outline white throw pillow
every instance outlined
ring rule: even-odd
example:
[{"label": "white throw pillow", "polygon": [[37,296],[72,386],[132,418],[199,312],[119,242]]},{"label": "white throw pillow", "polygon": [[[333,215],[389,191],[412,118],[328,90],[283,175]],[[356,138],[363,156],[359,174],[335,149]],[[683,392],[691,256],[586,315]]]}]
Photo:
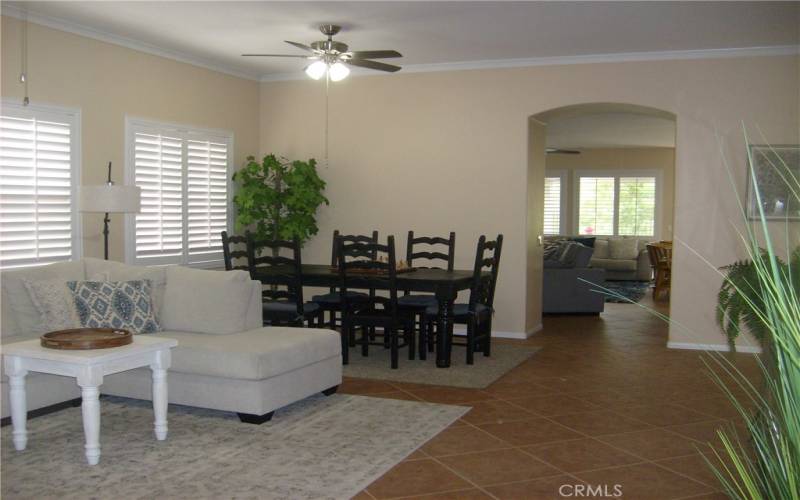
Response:
[{"label": "white throw pillow", "polygon": [[24,279],[23,283],[40,315],[40,322],[37,326],[37,330],[50,332],[51,331],[75,328],[79,328],[81,324],[77,315],[74,301],[65,281],[59,279],[35,281]]},{"label": "white throw pillow", "polygon": [[638,256],[638,240],[635,238],[613,238],[609,240],[609,253],[611,259],[626,260],[635,260]]},{"label": "white throw pillow", "polygon": [[608,259],[610,254],[609,251],[609,241],[606,239],[596,239],[594,247],[594,251],[592,257],[599,259]]},{"label": "white throw pillow", "polygon": [[119,262],[92,258],[85,258],[86,279],[90,281],[122,281],[149,280],[151,285],[153,306],[157,321],[161,322],[161,311],[163,304],[166,285],[166,267],[133,266]]},{"label": "white throw pillow", "polygon": [[167,280],[161,317],[161,325],[164,330],[173,330],[215,334],[226,334],[237,333],[245,330],[247,308],[249,304],[252,288],[249,274],[243,271],[219,271],[201,270],[178,266],[171,266],[166,269]]},{"label": "white throw pillow", "polygon": [[[2,314],[4,317],[2,323],[2,334],[4,338],[15,335],[43,333],[40,314],[32,300],[30,295],[22,280],[36,281],[49,280],[59,280],[64,282],[74,280],[83,280],[85,276],[83,261],[69,261],[36,267],[6,270],[0,272],[0,282],[3,292]],[[13,318],[5,319],[6,315],[13,315]]]}]

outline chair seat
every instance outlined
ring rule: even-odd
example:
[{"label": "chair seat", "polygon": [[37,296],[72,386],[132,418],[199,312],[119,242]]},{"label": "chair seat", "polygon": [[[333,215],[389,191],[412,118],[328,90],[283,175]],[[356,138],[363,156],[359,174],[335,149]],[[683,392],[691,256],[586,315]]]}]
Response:
[{"label": "chair seat", "polygon": [[[312,302],[324,305],[334,304],[338,305],[341,301],[340,293],[338,292],[331,293],[320,295],[316,295],[311,298]],[[354,299],[365,298],[369,295],[360,292],[348,291],[347,294],[348,299]]]},{"label": "chair seat", "polygon": [[[468,315],[469,311],[469,304],[458,303],[453,306],[454,316],[457,317],[463,317]],[[438,305],[433,306],[429,306],[425,311],[426,316],[437,316],[439,311]],[[491,311],[491,309],[485,305],[481,304],[476,304],[476,312],[479,314],[483,314],[487,313]]]},{"label": "chair seat", "polygon": [[438,301],[434,295],[407,295],[405,296],[398,297],[398,305],[402,307],[407,307],[420,308],[432,306],[436,307],[438,305]]},{"label": "chair seat", "polygon": [[[296,314],[297,310],[297,304],[293,302],[283,301],[273,301],[269,302],[264,302],[262,308],[264,313],[269,314]],[[312,302],[306,302],[303,306],[305,316],[306,315],[310,315],[318,312],[320,308],[320,305]]]}]

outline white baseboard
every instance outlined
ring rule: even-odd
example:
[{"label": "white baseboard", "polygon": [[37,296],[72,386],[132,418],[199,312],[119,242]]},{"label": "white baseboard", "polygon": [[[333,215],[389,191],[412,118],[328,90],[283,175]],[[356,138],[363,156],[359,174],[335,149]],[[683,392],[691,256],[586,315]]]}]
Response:
[{"label": "white baseboard", "polygon": [[[498,338],[513,339],[524,340],[528,338],[538,331],[542,329],[542,325],[539,325],[526,332],[500,331],[496,330],[492,330],[492,338]],[[466,336],[466,328],[454,328],[453,334],[456,336]]]},{"label": "white baseboard", "polygon": [[[682,342],[673,342],[671,341],[667,343],[667,347],[671,349],[700,350],[708,351],[729,352],[730,348],[728,344],[706,344]],[[757,346],[742,345],[742,346],[736,345],[736,351],[742,353],[761,353],[762,349]]]}]

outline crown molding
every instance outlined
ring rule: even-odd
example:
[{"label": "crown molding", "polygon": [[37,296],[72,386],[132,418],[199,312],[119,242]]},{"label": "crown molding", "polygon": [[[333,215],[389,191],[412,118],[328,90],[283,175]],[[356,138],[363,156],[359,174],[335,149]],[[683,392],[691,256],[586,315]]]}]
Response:
[{"label": "crown molding", "polygon": [[181,52],[163,48],[144,42],[103,31],[56,17],[44,15],[31,11],[26,11],[16,6],[3,3],[0,7],[0,14],[22,20],[26,19],[30,22],[74,34],[153,55],[196,66],[244,79],[258,81],[259,75],[244,72],[222,65],[210,60],[189,55]]},{"label": "crown molding", "polygon": [[[752,47],[671,51],[658,51],[565,56],[467,61],[462,62],[404,65],[401,73],[417,73],[493,69],[543,66],[635,62],[702,59],[800,55],[800,45]],[[261,82],[300,80],[305,79],[303,72],[264,75],[260,78]],[[378,76],[387,74],[367,70],[355,69],[350,73],[354,76]]]},{"label": "crown molding", "polygon": [[[542,66],[674,60],[800,55],[800,45],[710,49],[616,53],[584,55],[484,60],[425,64],[413,64],[404,66],[402,73],[417,73],[527,67]],[[112,44],[245,79],[266,82],[301,80],[308,79],[302,71],[261,75],[243,72],[207,59],[164,48],[137,40],[121,36],[55,17],[27,11],[17,6],[4,3],[0,6],[0,14],[22,20],[26,18],[30,22]],[[353,67],[351,76],[378,76],[387,74]]]}]

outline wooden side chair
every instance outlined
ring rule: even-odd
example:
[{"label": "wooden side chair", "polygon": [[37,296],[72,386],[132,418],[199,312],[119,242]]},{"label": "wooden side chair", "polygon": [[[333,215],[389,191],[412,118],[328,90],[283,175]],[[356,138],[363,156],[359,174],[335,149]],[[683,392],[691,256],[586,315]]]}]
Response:
[{"label": "wooden side chair", "polygon": [[[370,345],[377,345],[391,350],[391,369],[397,369],[399,362],[399,348],[409,346],[409,357],[413,359],[414,345],[413,318],[401,312],[397,303],[398,297],[394,237],[389,235],[386,245],[372,242],[350,241],[340,236],[337,241],[337,253],[340,282],[340,294],[342,317],[342,328],[341,332],[343,363],[348,365],[350,339],[355,336],[356,328],[360,327],[362,331],[361,339],[356,341],[361,347],[361,354],[367,357]],[[367,284],[367,279],[374,280],[376,275],[381,276],[385,279],[385,286],[380,287],[388,292],[388,297],[371,294],[365,299],[360,299],[355,308],[352,304],[348,294],[348,287],[360,287],[359,278],[364,279],[364,288]],[[384,341],[376,343],[372,332],[376,328],[381,328]],[[403,344],[400,343],[400,330],[403,330]]]},{"label": "wooden side chair", "polygon": [[[501,233],[495,241],[487,241],[485,235],[480,237],[477,246],[472,282],[468,304],[458,303],[454,304],[454,322],[467,325],[466,343],[452,345],[466,345],[466,364],[474,364],[474,351],[482,351],[484,356],[491,356],[491,335],[494,297],[499,269],[503,238]],[[437,320],[439,312],[439,304],[426,308],[425,317],[426,326],[420,333],[424,337],[434,332],[433,326]],[[443,334],[441,331],[435,334]]]},{"label": "wooden side chair", "polygon": [[[452,271],[454,267],[455,247],[455,232],[450,232],[448,238],[439,237],[415,236],[414,231],[408,231],[406,258],[409,267],[441,269]],[[398,298],[398,304],[401,308],[411,312],[414,316],[419,318],[419,327],[420,333],[424,327],[424,313],[428,307],[437,305],[437,298],[431,294],[411,294],[406,290],[403,296]],[[428,337],[428,343],[419,341],[419,351],[420,359],[426,359],[426,347],[428,352],[432,352],[434,347],[432,337]]]},{"label": "wooden side chair", "polygon": [[[312,296],[311,301],[318,305],[324,312],[329,312],[329,327],[334,330],[337,326],[336,315],[341,313],[341,299],[338,291],[335,287],[331,287],[328,293],[319,295]],[[341,237],[347,242],[378,242],[378,231],[373,231],[371,237],[363,235],[340,235],[339,231],[335,230],[333,234],[331,257],[331,267],[338,269],[337,246],[337,240]],[[360,299],[368,298],[366,293],[354,291],[348,291],[349,303],[355,303]]]},{"label": "wooden side chair", "polygon": [[[318,305],[310,302],[304,302],[303,296],[301,254],[299,241],[267,240],[256,240],[253,235],[248,234],[247,241],[247,252],[251,276],[256,276],[256,268],[270,267],[275,268],[275,283],[265,287],[262,292],[264,325],[277,325],[284,324],[292,326],[303,326],[307,321],[310,326],[322,326],[323,322],[322,310]],[[280,255],[281,250],[288,250],[290,257]]]},{"label": "wooden side chair", "polygon": [[671,274],[672,246],[671,242],[663,242],[653,243],[647,245],[648,254],[654,274],[653,300],[658,300],[663,295],[669,296],[671,283]]},{"label": "wooden side chair", "polygon": [[248,262],[247,245],[247,234],[244,236],[237,235],[229,236],[226,231],[221,231],[221,237],[223,249],[224,262],[226,271],[237,270],[242,270],[250,272],[250,267]]}]

